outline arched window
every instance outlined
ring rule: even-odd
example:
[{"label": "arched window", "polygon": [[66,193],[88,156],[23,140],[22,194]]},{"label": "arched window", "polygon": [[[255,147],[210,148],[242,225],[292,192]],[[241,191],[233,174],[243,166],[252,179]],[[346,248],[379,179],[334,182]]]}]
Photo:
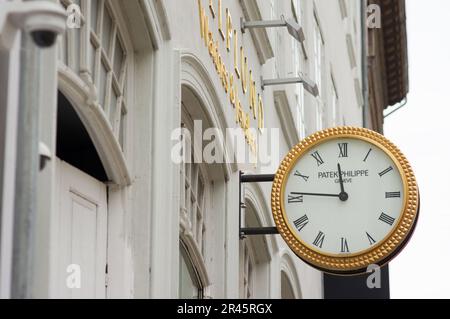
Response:
[{"label": "arched window", "polygon": [[[201,153],[201,145],[194,144],[194,121],[185,108],[183,108],[181,126],[183,129],[182,137],[183,147],[183,161],[180,166],[180,226],[181,230],[180,239],[180,264],[179,297],[183,298],[187,292],[192,290],[191,284],[196,287],[197,294],[194,297],[202,298],[204,294],[204,289],[208,284],[208,280],[205,261],[205,251],[206,247],[205,243],[207,226],[208,202],[210,198],[210,187],[211,183],[208,177],[206,167],[196,156]],[[186,271],[182,268],[192,269],[190,273],[195,273],[198,280],[194,280],[190,283],[186,276],[180,276]]]},{"label": "arched window", "polygon": [[[226,197],[228,192],[227,177],[231,174],[229,165],[220,163],[208,164],[208,160],[203,158],[203,150],[207,150],[210,145],[211,141],[202,139],[211,131],[224,133],[225,124],[219,100],[213,85],[200,60],[189,52],[181,56],[181,101],[179,122],[183,132],[182,136],[183,156],[184,162],[179,165],[180,176],[179,185],[180,195],[179,199],[180,207],[180,239],[189,254],[192,266],[198,274],[203,298],[223,298],[226,293],[224,285],[226,273],[226,219],[228,208]],[[217,151],[226,155],[223,149]],[[219,150],[223,145],[217,143]]]},{"label": "arched window", "polygon": [[203,296],[203,289],[202,284],[199,278],[195,268],[193,267],[193,263],[189,255],[183,242],[180,242],[179,269],[179,299],[201,299]]},{"label": "arched window", "polygon": [[287,252],[282,254],[280,268],[281,268],[280,277],[280,297],[283,299],[302,299],[302,293],[300,283],[300,279],[296,270],[294,258],[292,253]]},{"label": "arched window", "polygon": [[59,60],[58,67],[58,88],[70,101],[93,142],[107,175],[109,181],[121,186],[127,186],[132,182],[126,159],[128,151],[132,149],[129,137],[127,133],[134,100],[133,92],[126,89],[131,87],[134,76],[134,47],[125,18],[122,6],[124,2],[107,0],[97,0],[93,1],[83,0],[60,0],[63,6],[67,7],[73,4],[80,5],[80,28],[68,28],[58,45]]},{"label": "arched window", "polygon": [[67,30],[66,35],[61,42],[59,48],[59,59],[64,65],[81,78],[95,87],[99,104],[109,122],[112,133],[117,140],[123,151],[126,138],[126,124],[128,109],[126,89],[127,85],[127,60],[129,55],[124,44],[124,37],[118,21],[118,17],[110,0],[83,1],[61,0],[62,5],[66,7],[74,3],[81,6],[81,23],[80,28],[72,28]]},{"label": "arched window", "polygon": [[242,299],[250,299],[254,298],[254,278],[255,258],[252,246],[250,240],[246,238],[241,243],[240,273],[240,290],[239,297]]},{"label": "arched window", "polygon": [[285,272],[283,270],[281,273],[281,299],[296,299],[294,290],[292,286],[289,278]]},{"label": "arched window", "polygon": [[[240,247],[240,298],[253,299],[266,298],[270,297],[269,289],[270,275],[269,266],[270,268],[270,255],[268,251],[266,240],[263,236],[250,236],[240,241]],[[244,223],[243,227],[262,227],[255,208],[251,201],[247,200],[245,203],[246,205]]]},{"label": "arched window", "polygon": [[200,254],[204,256],[204,243],[206,227],[205,223],[206,205],[206,198],[209,197],[209,189],[207,181],[206,169],[204,163],[199,163],[199,159],[194,157],[197,153],[194,148],[202,146],[194,145],[193,141],[194,127],[194,121],[185,111],[182,118],[182,127],[185,129],[182,137],[184,145],[184,160],[181,166],[181,188],[180,193],[181,205],[180,210],[181,214],[181,218],[185,220],[189,230],[192,234]]}]

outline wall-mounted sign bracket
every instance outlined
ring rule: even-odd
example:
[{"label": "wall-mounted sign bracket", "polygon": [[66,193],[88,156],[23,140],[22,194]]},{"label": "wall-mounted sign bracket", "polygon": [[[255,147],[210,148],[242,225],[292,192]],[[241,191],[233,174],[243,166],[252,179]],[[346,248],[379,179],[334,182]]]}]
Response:
[{"label": "wall-mounted sign bracket", "polygon": [[280,20],[273,20],[265,21],[261,20],[257,21],[245,21],[245,19],[241,17],[240,21],[241,25],[241,32],[244,33],[246,29],[263,28],[286,27],[290,35],[295,38],[298,42],[303,43],[305,40],[305,36],[302,27],[293,19],[286,19],[282,16]]},{"label": "wall-mounted sign bracket", "polygon": [[245,209],[246,207],[245,203],[242,200],[242,184],[248,183],[269,182],[273,182],[275,175],[273,174],[248,175],[245,175],[241,170],[239,173],[239,235],[240,239],[244,239],[246,236],[261,235],[274,235],[279,234],[277,227],[256,227],[242,228],[242,209]]},{"label": "wall-mounted sign bracket", "polygon": [[301,83],[306,91],[307,91],[315,97],[319,97],[319,93],[318,86],[313,81],[302,75],[299,75],[301,76],[291,78],[269,79],[263,79],[261,76],[261,87],[263,91],[266,86],[281,85],[292,84],[296,84]]}]

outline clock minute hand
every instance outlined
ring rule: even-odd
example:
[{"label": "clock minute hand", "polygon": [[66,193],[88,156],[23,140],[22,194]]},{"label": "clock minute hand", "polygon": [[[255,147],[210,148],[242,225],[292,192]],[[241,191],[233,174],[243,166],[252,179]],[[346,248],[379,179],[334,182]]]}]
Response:
[{"label": "clock minute hand", "polygon": [[313,196],[331,197],[338,197],[341,195],[337,194],[329,194],[317,193],[313,193],[297,192],[293,192],[290,194],[294,195],[298,195]]},{"label": "clock minute hand", "polygon": [[341,193],[345,193],[344,186],[342,175],[341,167],[339,163],[337,164],[338,168],[339,180],[340,185]]},{"label": "clock minute hand", "polygon": [[347,193],[346,193],[344,189],[344,185],[342,176],[342,172],[340,164],[338,162],[337,167],[338,165],[339,180],[341,192],[340,193],[338,196],[339,197],[341,201],[347,201],[349,197]]}]

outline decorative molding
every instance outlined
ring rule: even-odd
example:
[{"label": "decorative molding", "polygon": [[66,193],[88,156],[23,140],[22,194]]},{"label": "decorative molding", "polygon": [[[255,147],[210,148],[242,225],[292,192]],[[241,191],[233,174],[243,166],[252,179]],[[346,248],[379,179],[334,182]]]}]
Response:
[{"label": "decorative molding", "polygon": [[[227,124],[224,112],[227,108],[223,106],[212,81],[206,68],[198,57],[188,52],[183,52],[181,58],[181,85],[183,85],[190,89],[199,100],[203,108],[202,109],[210,123],[211,127],[219,128],[222,133],[226,133]],[[224,156],[226,164],[220,165],[223,169],[223,175],[226,181],[230,180],[231,173],[237,171],[236,158],[230,158],[230,156],[235,156],[235,154],[229,154],[227,149],[222,149],[221,151]],[[211,175],[212,180],[218,176]],[[220,146],[225,145],[224,143],[220,143]]]},{"label": "decorative molding", "polygon": [[342,19],[344,19],[348,16],[347,7],[345,1],[346,0],[339,0],[339,5]]},{"label": "decorative molding", "polygon": [[[250,183],[245,185],[244,190],[244,202],[250,205],[255,213],[257,221],[261,227],[269,227],[274,225],[272,214],[260,184],[256,183]],[[275,237],[273,236],[264,236],[265,238],[267,251],[265,252],[267,261],[268,259],[269,261],[280,248]]]},{"label": "decorative molding", "polygon": [[284,90],[278,90],[274,92],[274,101],[275,107],[281,123],[282,123],[281,127],[289,148],[293,147],[298,143],[300,139],[294,118],[293,118],[286,91]]},{"label": "decorative molding", "polygon": [[147,49],[151,47],[155,49],[159,49],[163,40],[170,40],[171,36],[167,13],[162,0],[140,0],[138,1],[120,1],[120,5],[127,22],[128,26],[130,37],[136,50]]},{"label": "decorative molding", "polygon": [[[268,36],[267,32],[265,28],[258,28],[256,29],[250,29],[249,31],[251,35],[256,49],[260,64],[264,64],[270,59],[274,56],[274,52]],[[262,20],[261,12],[260,11],[256,0],[240,0],[240,2],[246,21]]]},{"label": "decorative molding", "polygon": [[171,38],[171,33],[168,16],[167,17],[167,12],[164,5],[162,0],[154,0],[154,6],[156,10],[156,14],[160,28],[162,36],[164,40],[170,40]]},{"label": "decorative molding", "polygon": [[108,177],[114,183],[121,186],[127,186],[131,184],[131,178],[127,167],[125,158],[120,145],[116,138],[109,122],[100,106],[96,101],[96,97],[92,96],[93,92],[91,86],[87,84],[64,64],[59,61],[58,68],[58,87],[61,91],[71,103],[90,136],[95,146]]},{"label": "decorative molding", "polygon": [[360,82],[361,81],[357,78],[355,78],[354,81],[354,87],[357,100],[358,106],[361,107],[362,107],[364,103],[364,99],[362,93],[362,88]]},{"label": "decorative molding", "polygon": [[180,239],[184,245],[187,253],[195,271],[201,284],[202,288],[206,288],[211,284],[207,270],[202,254],[198,247],[193,234],[190,227],[190,221],[180,216]]},{"label": "decorative molding", "polygon": [[296,299],[301,299],[302,297],[302,292],[300,284],[300,279],[296,270],[295,264],[294,260],[287,250],[282,253],[281,259],[281,263],[280,268],[281,268],[281,272],[284,272],[289,280],[290,283],[293,290],[294,290],[294,294]]},{"label": "decorative molding", "polygon": [[348,33],[346,35],[346,42],[350,65],[352,69],[356,67],[356,56],[352,38],[352,35]]}]

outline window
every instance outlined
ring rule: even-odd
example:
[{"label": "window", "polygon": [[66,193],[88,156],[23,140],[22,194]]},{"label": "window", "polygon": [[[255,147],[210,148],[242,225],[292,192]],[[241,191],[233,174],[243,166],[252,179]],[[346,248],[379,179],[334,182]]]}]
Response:
[{"label": "window", "polygon": [[240,299],[250,299],[255,298],[254,289],[254,278],[255,258],[252,249],[250,240],[244,239],[241,244],[242,246],[242,250],[240,270]]},{"label": "window", "polygon": [[[241,299],[265,299],[270,297],[270,264],[271,256],[268,247],[267,238],[264,236],[250,236],[240,241],[239,252],[239,294]],[[255,207],[256,202],[247,198],[245,201],[246,206],[244,216],[243,227],[262,227],[258,215],[258,211]]]},{"label": "window", "polygon": [[330,108],[331,118],[330,125],[334,127],[340,124],[339,121],[339,110],[338,97],[335,83],[333,77],[331,77],[331,110]]},{"label": "window", "polygon": [[182,134],[185,155],[183,153],[185,161],[181,165],[181,215],[187,220],[194,239],[197,245],[199,252],[204,256],[205,215],[205,206],[206,202],[205,197],[207,190],[205,182],[206,180],[204,164],[200,163],[196,163],[194,156],[194,143],[190,140],[193,132],[193,121],[189,118],[185,117],[182,127],[188,130],[191,134]]},{"label": "window", "polygon": [[[184,244],[185,249],[184,256],[182,250],[179,255],[185,259],[180,261],[180,297],[191,294],[194,289],[198,298],[203,298],[204,289],[207,284],[204,279],[206,274],[205,253],[205,241],[207,205],[210,191],[210,183],[206,173],[205,165],[196,161],[194,148],[198,147],[192,141],[194,129],[194,122],[187,112],[183,112],[181,127],[184,129],[181,137],[183,144],[183,161],[180,165],[180,218],[181,230],[180,237],[181,239],[180,244]],[[189,281],[189,278],[193,278],[192,273],[196,274],[196,278],[203,278],[203,280],[198,279]],[[191,277],[186,276],[187,271],[183,267],[191,269],[190,271]],[[185,257],[188,253],[192,257],[188,259]]]},{"label": "window", "polygon": [[316,100],[316,130],[319,130],[323,128],[323,121],[325,104],[326,98],[326,94],[324,89],[325,85],[324,80],[325,66],[325,62],[324,43],[319,23],[316,16],[314,27],[314,72],[315,80],[317,84],[319,92],[319,96]]},{"label": "window", "polygon": [[[298,134],[300,138],[304,138],[306,133],[305,129],[304,98],[304,87],[301,85],[296,85],[295,88],[295,98],[296,100],[295,109],[293,113],[295,117],[296,126]],[[295,75],[296,76],[300,75],[304,69],[304,57],[302,49],[300,44],[296,40],[292,38],[292,52]]]},{"label": "window", "polygon": [[[98,101],[111,126],[111,130],[123,149],[124,149],[126,127],[127,101],[125,90],[127,75],[127,62],[128,56],[125,47],[122,34],[113,10],[112,1],[106,0],[81,2],[81,29],[69,29],[59,47],[59,59],[77,75],[86,81],[92,82],[96,88]],[[73,3],[80,5],[80,1],[66,0],[61,0],[62,5],[66,7]]]},{"label": "window", "polygon": [[182,242],[180,242],[179,268],[179,299],[198,299],[202,298],[202,290],[201,285],[195,270],[184,246]]},{"label": "window", "polygon": [[[304,138],[306,134],[305,122],[304,105],[304,87],[301,85],[295,85],[295,96],[296,102],[295,109],[293,112],[295,119],[298,134],[300,138]],[[291,37],[291,46],[292,50],[291,55],[293,59],[293,64],[294,76],[298,76],[305,71],[305,53],[303,49],[302,44],[295,39]],[[301,1],[297,0],[291,0],[291,9],[294,16],[298,23],[303,23],[302,14]]]},{"label": "window", "polygon": [[289,278],[285,272],[283,270],[281,273],[281,299],[296,299],[295,296],[294,290],[292,286]]}]

